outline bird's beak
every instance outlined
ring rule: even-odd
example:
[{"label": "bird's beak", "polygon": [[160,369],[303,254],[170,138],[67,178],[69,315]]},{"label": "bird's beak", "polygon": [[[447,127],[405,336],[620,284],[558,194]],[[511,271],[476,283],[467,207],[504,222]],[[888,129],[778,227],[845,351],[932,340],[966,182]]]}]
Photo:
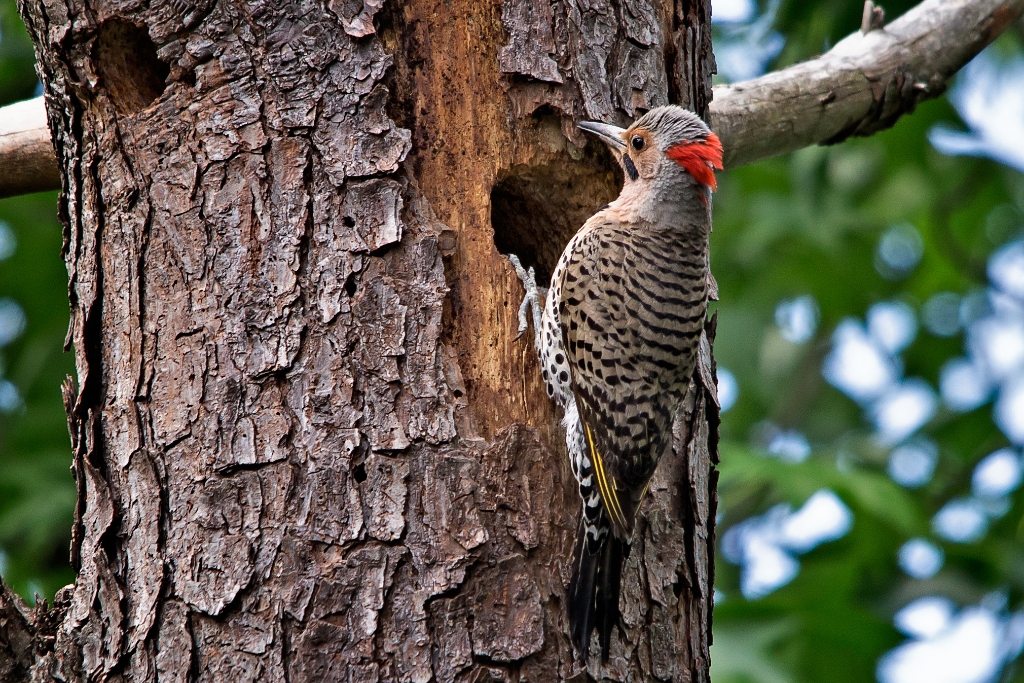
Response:
[{"label": "bird's beak", "polygon": [[621,152],[626,148],[626,143],[622,135],[625,131],[625,129],[612,125],[599,122],[583,121],[578,124],[578,128],[584,131],[595,135],[609,146],[613,151]]}]

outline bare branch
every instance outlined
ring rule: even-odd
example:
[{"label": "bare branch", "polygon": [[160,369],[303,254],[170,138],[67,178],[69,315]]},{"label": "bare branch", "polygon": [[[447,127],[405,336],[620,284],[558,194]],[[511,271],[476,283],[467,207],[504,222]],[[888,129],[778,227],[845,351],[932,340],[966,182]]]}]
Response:
[{"label": "bare branch", "polygon": [[[943,94],[950,78],[1024,12],[1024,0],[926,0],[884,28],[882,8],[867,2],[861,31],[851,34],[823,56],[751,80],[715,88],[711,108],[712,126],[721,138],[726,151],[726,168],[732,168],[815,144],[834,144],[852,136],[867,136],[892,126],[902,115],[912,112],[918,103]],[[59,188],[60,182],[41,97],[0,109],[0,197]]]},{"label": "bare branch", "polygon": [[815,144],[834,144],[852,136],[867,136],[890,127],[903,115],[911,112],[919,102],[941,95],[951,77],[1024,12],[1024,0],[926,0],[882,29],[882,12],[869,1],[865,9],[862,31],[850,35],[822,56],[742,83],[716,87],[711,105],[711,125],[724,143],[726,168],[732,168]]},{"label": "bare branch", "polygon": [[862,16],[861,33],[866,34],[873,30],[880,29],[884,26],[884,10],[881,6],[877,6],[870,0],[865,0]]},{"label": "bare branch", "polygon": [[51,141],[43,98],[39,97],[0,108],[0,198],[60,188],[60,175]]}]

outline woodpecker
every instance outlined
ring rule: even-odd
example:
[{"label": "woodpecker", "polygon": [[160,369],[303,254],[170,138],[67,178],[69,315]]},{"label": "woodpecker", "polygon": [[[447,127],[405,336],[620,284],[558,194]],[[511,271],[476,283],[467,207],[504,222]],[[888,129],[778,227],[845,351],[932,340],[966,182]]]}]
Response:
[{"label": "woodpecker", "polygon": [[535,341],[548,394],[563,408],[566,444],[582,501],[567,603],[571,640],[585,660],[588,656],[592,630],[598,629],[603,660],[607,660],[613,627],[618,623],[621,565],[628,553],[636,517],[660,458],[671,446],[671,426],[691,378],[706,315],[709,277],[708,240],[711,227],[711,193],[716,187],[714,171],[722,168],[722,148],[718,138],[698,116],[680,107],[668,106],[651,109],[627,129],[599,122],[581,122],[578,128],[596,136],[609,147],[624,171],[624,185],[618,198],[592,216],[570,240],[554,269],[542,314],[532,268],[527,272],[513,255],[513,263],[528,292],[520,311],[520,335],[527,329],[526,308],[532,304]]}]

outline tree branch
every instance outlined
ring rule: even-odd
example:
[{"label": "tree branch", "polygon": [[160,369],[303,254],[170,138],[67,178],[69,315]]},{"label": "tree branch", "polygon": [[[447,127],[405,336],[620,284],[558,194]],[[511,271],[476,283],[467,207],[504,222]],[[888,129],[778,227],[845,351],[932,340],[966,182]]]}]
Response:
[{"label": "tree branch", "polygon": [[[925,0],[888,26],[851,34],[822,56],[740,83],[716,87],[711,105],[711,125],[723,141],[726,168],[732,168],[815,144],[834,144],[852,136],[867,136],[890,127],[903,115],[912,112],[918,103],[944,93],[948,80],[1024,12],[1024,0]],[[882,22],[878,8],[872,5],[865,13],[865,28],[876,27]]]},{"label": "tree branch", "polygon": [[[900,117],[912,111],[919,102],[939,96],[945,91],[948,80],[1024,12],[1024,0],[925,0],[891,24],[881,28],[881,11],[872,4],[865,12],[865,27],[871,30],[850,35],[820,57],[740,83],[716,87],[710,108],[712,127],[723,141],[726,168],[732,168],[815,144],[834,144],[852,136],[867,136],[892,126]],[[60,177],[49,135],[42,97],[0,108],[0,197],[60,188]]]},{"label": "tree branch", "polygon": [[60,173],[56,161],[47,122],[44,100],[40,97],[0,108],[0,198],[60,188]]}]

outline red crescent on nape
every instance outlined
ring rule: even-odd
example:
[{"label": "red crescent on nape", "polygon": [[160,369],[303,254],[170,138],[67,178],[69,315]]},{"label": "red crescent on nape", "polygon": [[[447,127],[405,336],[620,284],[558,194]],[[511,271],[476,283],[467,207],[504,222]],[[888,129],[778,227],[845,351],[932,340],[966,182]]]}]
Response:
[{"label": "red crescent on nape", "polygon": [[666,152],[666,156],[673,160],[686,170],[696,181],[709,187],[713,190],[717,189],[717,184],[714,172],[715,169],[721,170],[723,153],[722,146],[717,135],[711,132],[704,140],[687,141],[670,147]]}]

